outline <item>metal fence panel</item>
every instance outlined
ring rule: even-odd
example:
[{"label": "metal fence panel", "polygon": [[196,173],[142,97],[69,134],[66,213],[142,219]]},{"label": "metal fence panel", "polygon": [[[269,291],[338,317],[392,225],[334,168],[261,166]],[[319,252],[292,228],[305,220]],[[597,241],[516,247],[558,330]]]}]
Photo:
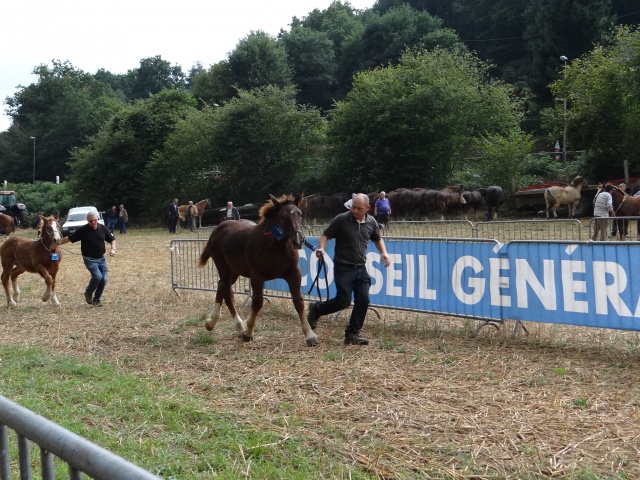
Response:
[{"label": "metal fence panel", "polygon": [[67,463],[71,472],[78,471],[78,475],[69,478],[80,478],[80,472],[98,480],[161,480],[157,476],[56,424],[0,395],[0,480],[11,480],[11,473],[8,436],[7,432],[9,428],[16,432],[18,444],[20,472],[20,479],[32,479],[29,440],[42,448],[41,457],[45,459],[42,467],[44,480],[52,479],[53,461],[48,459],[47,453],[52,454]]},{"label": "metal fence panel", "polygon": [[[628,217],[611,217],[607,218],[607,229],[605,238],[614,241],[619,237],[619,233],[623,222],[627,222],[627,231],[628,235],[625,241],[640,241],[640,216],[630,216]],[[594,231],[594,222],[597,220],[602,220],[602,218],[594,217],[588,222],[588,239],[591,239]],[[611,235],[614,229],[615,227],[616,235]]]},{"label": "metal fence panel", "polygon": [[504,243],[516,240],[581,240],[581,224],[579,220],[575,219],[562,219],[560,220],[530,220],[498,221],[480,222],[475,225],[476,238],[494,239]]},{"label": "metal fence panel", "polygon": [[435,221],[391,221],[386,224],[386,228],[383,232],[384,237],[415,237],[438,238],[475,238],[473,222],[466,220],[437,220]]}]

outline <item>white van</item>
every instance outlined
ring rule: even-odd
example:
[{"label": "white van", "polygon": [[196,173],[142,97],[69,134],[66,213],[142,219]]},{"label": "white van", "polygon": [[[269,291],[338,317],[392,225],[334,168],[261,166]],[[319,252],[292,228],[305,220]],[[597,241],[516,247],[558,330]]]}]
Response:
[{"label": "white van", "polygon": [[98,216],[98,223],[104,225],[104,221],[100,212],[93,206],[85,206],[81,207],[75,207],[70,209],[67,215],[66,220],[62,227],[62,235],[67,236],[76,231],[80,227],[88,223],[86,218],[89,213],[92,213]]}]

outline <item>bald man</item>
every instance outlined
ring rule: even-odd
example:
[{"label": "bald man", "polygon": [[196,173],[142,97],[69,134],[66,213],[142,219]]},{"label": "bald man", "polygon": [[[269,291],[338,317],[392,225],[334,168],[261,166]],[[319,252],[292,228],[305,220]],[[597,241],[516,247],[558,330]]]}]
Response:
[{"label": "bald man", "polygon": [[377,221],[369,214],[370,206],[368,196],[361,192],[353,196],[351,209],[335,217],[320,237],[316,256],[321,259],[325,253],[324,249],[329,240],[335,239],[334,274],[337,292],[335,297],[325,302],[317,302],[310,305],[307,316],[310,326],[315,330],[320,316],[332,314],[349,307],[353,295],[354,305],[345,333],[344,344],[349,345],[367,345],[369,341],[359,335],[364,322],[369,304],[369,291],[371,284],[371,278],[366,269],[366,252],[368,241],[372,241],[381,255],[384,266],[388,267],[390,263],[384,242],[379,234]]}]

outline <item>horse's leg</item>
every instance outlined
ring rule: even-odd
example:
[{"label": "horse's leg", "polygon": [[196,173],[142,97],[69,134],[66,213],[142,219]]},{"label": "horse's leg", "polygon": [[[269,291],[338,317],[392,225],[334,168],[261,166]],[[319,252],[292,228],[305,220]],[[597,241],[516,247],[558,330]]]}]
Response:
[{"label": "horse's leg", "polygon": [[301,278],[298,271],[294,277],[287,280],[288,285],[294,307],[299,316],[300,322],[307,346],[318,346],[318,338],[316,333],[312,330],[304,313],[305,306],[304,304],[304,300],[301,293]]},{"label": "horse's leg", "polygon": [[12,289],[13,290],[12,299],[13,303],[10,305],[15,305],[19,301],[20,297],[20,291],[18,283],[18,277],[25,271],[22,267],[15,266],[10,274]]},{"label": "horse's leg", "polygon": [[10,267],[4,267],[1,277],[2,283],[6,294],[7,302],[8,306],[15,306],[17,305],[12,296],[9,287],[9,282],[11,275]]},{"label": "horse's leg", "polygon": [[245,327],[241,333],[243,341],[247,342],[253,340],[253,332],[258,314],[263,305],[263,292],[264,280],[254,275],[251,279],[252,296],[251,307],[251,312],[249,318],[244,326]]},{"label": "horse's leg", "polygon": [[41,266],[37,269],[37,273],[44,279],[46,285],[46,289],[41,301],[46,302],[51,300],[54,305],[60,305],[54,293],[55,283],[52,276],[45,266]]}]

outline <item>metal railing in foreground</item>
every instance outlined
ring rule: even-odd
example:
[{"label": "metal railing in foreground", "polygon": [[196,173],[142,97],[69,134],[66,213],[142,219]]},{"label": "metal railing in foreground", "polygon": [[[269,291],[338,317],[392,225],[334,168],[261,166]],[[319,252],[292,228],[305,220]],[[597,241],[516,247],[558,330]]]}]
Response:
[{"label": "metal railing in foreground", "polygon": [[21,480],[30,480],[32,476],[32,462],[30,448],[30,441],[40,446],[40,455],[42,475],[43,480],[55,480],[54,457],[57,457],[67,463],[69,468],[69,479],[80,480],[83,473],[97,480],[161,480],[157,476],[87,440],[0,395],[0,480],[10,480],[12,477],[10,455],[9,429],[14,430],[17,436],[17,446]]}]

